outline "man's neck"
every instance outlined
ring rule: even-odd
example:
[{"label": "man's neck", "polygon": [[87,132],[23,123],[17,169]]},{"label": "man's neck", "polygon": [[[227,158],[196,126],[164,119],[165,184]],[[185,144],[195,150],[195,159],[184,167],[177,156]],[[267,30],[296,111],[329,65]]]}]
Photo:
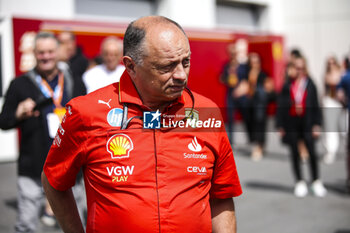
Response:
[{"label": "man's neck", "polygon": [[165,102],[161,103],[157,102],[151,102],[151,101],[149,102],[143,101],[143,104],[149,108],[153,111],[155,111],[160,110],[158,111],[163,112],[165,108],[169,106],[172,102]]},{"label": "man's neck", "polygon": [[133,83],[135,88],[144,106],[148,107],[149,108],[153,111],[157,111],[158,109],[161,113],[162,112],[171,104],[175,101],[176,101],[176,99],[167,101],[159,101],[159,99],[155,98],[146,98],[147,94],[145,95],[142,94],[137,87],[133,81]]},{"label": "man's neck", "polygon": [[48,81],[52,81],[56,76],[58,73],[58,69],[54,69],[54,70],[47,72],[36,71],[41,75],[41,77],[44,79]]}]

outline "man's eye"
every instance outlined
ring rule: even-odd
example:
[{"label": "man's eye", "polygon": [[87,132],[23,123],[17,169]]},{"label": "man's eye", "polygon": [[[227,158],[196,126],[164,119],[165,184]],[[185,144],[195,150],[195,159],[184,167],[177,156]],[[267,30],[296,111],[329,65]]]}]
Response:
[{"label": "man's eye", "polygon": [[184,59],[183,61],[183,65],[184,67],[188,67],[190,64],[190,59],[188,58],[189,59]]},{"label": "man's eye", "polygon": [[171,72],[174,68],[175,67],[174,64],[169,64],[171,65],[167,65],[159,68],[159,70],[163,73]]}]

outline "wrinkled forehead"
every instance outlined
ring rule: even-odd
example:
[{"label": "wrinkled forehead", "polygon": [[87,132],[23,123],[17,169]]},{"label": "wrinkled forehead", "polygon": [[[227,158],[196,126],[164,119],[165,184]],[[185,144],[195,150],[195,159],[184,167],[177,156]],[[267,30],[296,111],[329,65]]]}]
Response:
[{"label": "wrinkled forehead", "polygon": [[145,42],[145,48],[146,52],[151,53],[152,51],[159,52],[166,52],[164,53],[175,51],[186,53],[190,51],[189,41],[185,34],[177,27],[171,24],[163,25],[159,27],[151,27],[146,31]]},{"label": "wrinkled forehead", "polygon": [[58,41],[53,38],[47,37],[49,38],[38,38],[35,42],[34,46],[34,50],[39,50],[54,49],[58,48],[59,44]]}]

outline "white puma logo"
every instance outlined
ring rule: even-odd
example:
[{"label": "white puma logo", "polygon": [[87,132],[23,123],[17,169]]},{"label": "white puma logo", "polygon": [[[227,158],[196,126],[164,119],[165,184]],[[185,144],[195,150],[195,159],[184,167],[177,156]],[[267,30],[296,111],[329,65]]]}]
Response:
[{"label": "white puma logo", "polygon": [[110,104],[109,104],[111,100],[110,98],[108,102],[106,102],[102,100],[98,100],[98,103],[102,104],[106,104],[109,108],[111,108]]}]

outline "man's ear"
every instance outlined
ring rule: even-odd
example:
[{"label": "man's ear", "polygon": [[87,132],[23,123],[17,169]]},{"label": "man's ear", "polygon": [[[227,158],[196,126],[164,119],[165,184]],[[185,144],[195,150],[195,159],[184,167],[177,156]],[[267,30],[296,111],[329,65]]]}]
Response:
[{"label": "man's ear", "polygon": [[124,66],[125,66],[128,73],[131,77],[135,76],[135,63],[131,57],[127,56],[123,56],[122,61],[123,59]]}]

